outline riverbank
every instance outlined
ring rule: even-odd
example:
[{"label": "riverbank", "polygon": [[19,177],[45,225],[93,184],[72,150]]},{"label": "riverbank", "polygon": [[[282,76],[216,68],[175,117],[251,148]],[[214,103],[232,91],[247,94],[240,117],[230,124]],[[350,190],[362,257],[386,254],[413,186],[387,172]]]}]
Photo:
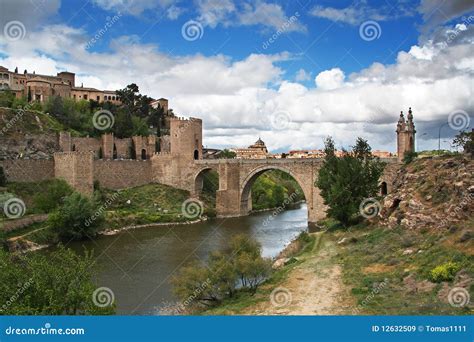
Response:
[{"label": "riverbank", "polygon": [[[349,231],[342,230],[336,225],[330,222],[325,222],[327,231],[309,234],[314,241],[306,244],[301,251],[295,253],[291,244],[279,255],[278,260],[285,260],[265,283],[252,295],[248,293],[240,293],[234,298],[201,313],[207,315],[341,315],[368,314],[378,315],[397,314],[411,315],[428,314],[465,315],[474,313],[473,307],[465,303],[461,305],[451,305],[453,297],[452,291],[455,289],[468,298],[473,296],[474,260],[474,242],[465,236],[465,228],[472,227],[474,220],[465,223],[453,232],[446,234],[434,234],[430,232],[418,232],[364,225],[355,226]],[[445,278],[436,275],[449,266],[449,271]]]}]

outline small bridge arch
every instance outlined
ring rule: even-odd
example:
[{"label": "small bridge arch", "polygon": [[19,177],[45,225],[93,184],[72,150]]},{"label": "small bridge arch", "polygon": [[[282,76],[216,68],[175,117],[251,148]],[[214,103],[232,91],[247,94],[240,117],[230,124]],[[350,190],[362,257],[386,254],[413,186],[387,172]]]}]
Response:
[{"label": "small bridge arch", "polygon": [[304,189],[304,185],[298,178],[289,168],[278,165],[263,165],[257,167],[249,172],[247,176],[242,180],[240,188],[240,208],[242,213],[247,213],[251,211],[252,207],[251,194],[251,190],[252,186],[257,178],[261,175],[268,171],[273,170],[279,170],[291,176],[298,184],[302,190],[306,200],[310,195],[306,193]]}]

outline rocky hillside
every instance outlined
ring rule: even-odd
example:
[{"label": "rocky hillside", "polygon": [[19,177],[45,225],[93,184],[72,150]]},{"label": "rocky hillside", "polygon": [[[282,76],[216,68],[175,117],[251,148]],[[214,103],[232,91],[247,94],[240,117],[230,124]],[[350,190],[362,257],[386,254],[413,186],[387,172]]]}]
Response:
[{"label": "rocky hillside", "polygon": [[461,222],[474,219],[474,161],[469,159],[465,156],[443,156],[417,159],[399,171],[393,185],[393,191],[384,198],[383,207],[379,215],[381,219],[381,224],[386,226],[393,227],[400,225],[405,228],[414,229],[428,228],[439,229],[448,229]]},{"label": "rocky hillside", "polygon": [[0,108],[0,160],[7,159],[27,158],[32,159],[45,159],[51,157],[53,153],[59,149],[57,134],[64,128],[55,119],[46,114],[40,112],[34,111],[13,110],[8,108]]}]

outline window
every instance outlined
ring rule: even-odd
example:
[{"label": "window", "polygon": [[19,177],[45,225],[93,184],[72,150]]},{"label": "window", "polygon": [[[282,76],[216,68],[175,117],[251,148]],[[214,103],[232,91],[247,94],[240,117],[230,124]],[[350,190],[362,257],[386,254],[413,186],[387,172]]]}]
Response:
[{"label": "window", "polygon": [[196,150],[194,152],[194,160],[198,160],[199,158],[199,152],[200,151]]},{"label": "window", "polygon": [[87,100],[88,99],[88,95],[86,94],[84,94],[84,99]]},{"label": "window", "polygon": [[142,160],[146,160],[147,159],[146,150],[144,149],[142,149],[141,154],[141,158]]},{"label": "window", "polygon": [[100,96],[97,96],[97,100],[99,103],[100,99]]}]

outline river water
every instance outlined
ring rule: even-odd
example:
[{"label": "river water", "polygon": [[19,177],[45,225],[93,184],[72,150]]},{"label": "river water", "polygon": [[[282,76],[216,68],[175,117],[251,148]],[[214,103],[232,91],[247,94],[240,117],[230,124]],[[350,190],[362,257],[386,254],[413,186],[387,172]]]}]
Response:
[{"label": "river water", "polygon": [[146,228],[124,231],[112,236],[102,236],[92,241],[74,243],[68,246],[77,251],[83,251],[84,247],[94,251],[98,269],[98,285],[110,288],[114,293],[117,306],[117,314],[136,315],[159,315],[163,308],[176,301],[169,281],[180,267],[193,260],[200,259],[205,261],[211,251],[224,249],[232,236],[239,233],[253,237],[261,243],[264,256],[274,257],[295,237],[301,232],[308,229],[306,204],[301,204],[297,207],[274,216],[271,211],[256,213],[245,217],[221,219],[213,219],[199,224]]}]

